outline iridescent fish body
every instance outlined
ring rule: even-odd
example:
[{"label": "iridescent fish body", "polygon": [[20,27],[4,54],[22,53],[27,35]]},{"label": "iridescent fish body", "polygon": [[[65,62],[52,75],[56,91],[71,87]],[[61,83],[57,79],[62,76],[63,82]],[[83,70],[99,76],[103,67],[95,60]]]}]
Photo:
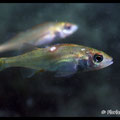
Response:
[{"label": "iridescent fish body", "polygon": [[5,43],[4,42],[1,46],[0,44],[0,52],[8,51],[11,50],[15,50],[20,48],[24,46],[22,45],[32,44],[30,45],[38,46],[50,43],[57,39],[57,40],[60,39],[64,38],[74,33],[78,28],[78,26],[74,24],[66,22],[49,22],[41,25],[39,25],[17,35],[16,36]]},{"label": "iridescent fish body", "polygon": [[97,70],[108,66],[112,64],[113,63],[112,59],[113,60],[110,56],[103,52],[95,49],[83,46],[74,44],[60,44],[52,46],[45,48],[36,48],[36,50],[31,51],[21,55],[13,57],[3,58],[0,59],[0,69],[2,70],[9,67],[22,67],[26,68],[33,69],[36,71],[51,71],[55,72],[57,77],[62,77],[69,76],[74,74],[78,71],[86,71]]}]

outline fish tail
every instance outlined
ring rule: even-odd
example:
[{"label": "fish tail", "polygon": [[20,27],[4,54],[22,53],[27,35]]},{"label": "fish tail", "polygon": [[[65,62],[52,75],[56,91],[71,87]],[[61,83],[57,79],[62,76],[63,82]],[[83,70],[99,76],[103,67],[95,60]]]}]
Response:
[{"label": "fish tail", "polygon": [[5,67],[5,62],[4,58],[0,58],[0,71],[4,70],[5,69],[4,65]]}]

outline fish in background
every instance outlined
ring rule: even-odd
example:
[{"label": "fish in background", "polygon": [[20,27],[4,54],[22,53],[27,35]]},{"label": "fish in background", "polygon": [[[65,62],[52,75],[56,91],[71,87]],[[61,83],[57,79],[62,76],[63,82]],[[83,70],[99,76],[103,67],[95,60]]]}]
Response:
[{"label": "fish in background", "polygon": [[26,47],[29,44],[39,47],[41,45],[49,44],[50,43],[56,40],[62,39],[65,38],[70,35],[74,33],[78,28],[78,26],[74,24],[67,22],[48,22],[48,23],[37,25],[39,26],[34,27],[31,29],[27,30],[24,32],[22,32],[6,42],[0,45],[0,53],[3,52],[5,52],[11,50],[15,50]]},{"label": "fish in background", "polygon": [[1,71],[7,68],[12,67],[21,67],[28,68],[29,73],[25,72],[23,73],[26,74],[26,77],[32,77],[35,73],[39,72],[48,71],[55,72],[55,76],[58,77],[65,77],[70,76],[76,73],[77,71],[82,72],[87,71],[98,70],[106,67],[112,64],[113,62],[113,58],[101,51],[95,49],[80,45],[72,44],[60,44],[56,45],[50,46],[46,48],[36,48],[33,50],[24,54],[13,57],[0,58],[0,69]]}]

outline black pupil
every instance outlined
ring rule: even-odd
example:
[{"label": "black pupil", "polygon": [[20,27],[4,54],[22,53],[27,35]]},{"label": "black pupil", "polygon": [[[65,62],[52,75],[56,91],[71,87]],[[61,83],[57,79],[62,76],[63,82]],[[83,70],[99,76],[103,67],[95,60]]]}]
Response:
[{"label": "black pupil", "polygon": [[71,26],[65,26],[65,29],[70,30],[71,28]]},{"label": "black pupil", "polygon": [[103,56],[101,55],[95,54],[94,57],[94,61],[98,63],[102,61],[103,60]]}]

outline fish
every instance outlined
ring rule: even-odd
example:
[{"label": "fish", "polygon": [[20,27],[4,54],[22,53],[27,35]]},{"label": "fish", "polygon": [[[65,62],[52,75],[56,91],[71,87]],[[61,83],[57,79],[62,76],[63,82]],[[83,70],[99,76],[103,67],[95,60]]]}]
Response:
[{"label": "fish", "polygon": [[56,40],[62,39],[67,37],[68,36],[69,36],[75,32],[78,28],[79,27],[75,24],[67,22],[46,22],[48,23],[41,24],[34,27],[25,31],[20,33],[6,42],[0,45],[0,53],[3,52],[9,51],[12,50],[17,50],[22,48],[23,46],[23,48],[29,44],[39,47],[39,46],[48,44]]},{"label": "fish", "polygon": [[24,54],[12,57],[0,58],[0,71],[10,67],[21,67],[29,69],[31,69],[32,73],[31,71],[29,75],[28,73],[28,77],[31,77],[36,73],[40,71],[42,72],[46,71],[53,72],[55,73],[55,77],[65,77],[73,75],[78,72],[82,72],[89,71],[98,70],[106,67],[112,64],[113,62],[113,58],[109,56],[109,55],[102,51],[100,51],[96,49],[80,45],[76,44],[55,44],[57,45],[53,45],[46,48],[36,48],[33,50]]}]

